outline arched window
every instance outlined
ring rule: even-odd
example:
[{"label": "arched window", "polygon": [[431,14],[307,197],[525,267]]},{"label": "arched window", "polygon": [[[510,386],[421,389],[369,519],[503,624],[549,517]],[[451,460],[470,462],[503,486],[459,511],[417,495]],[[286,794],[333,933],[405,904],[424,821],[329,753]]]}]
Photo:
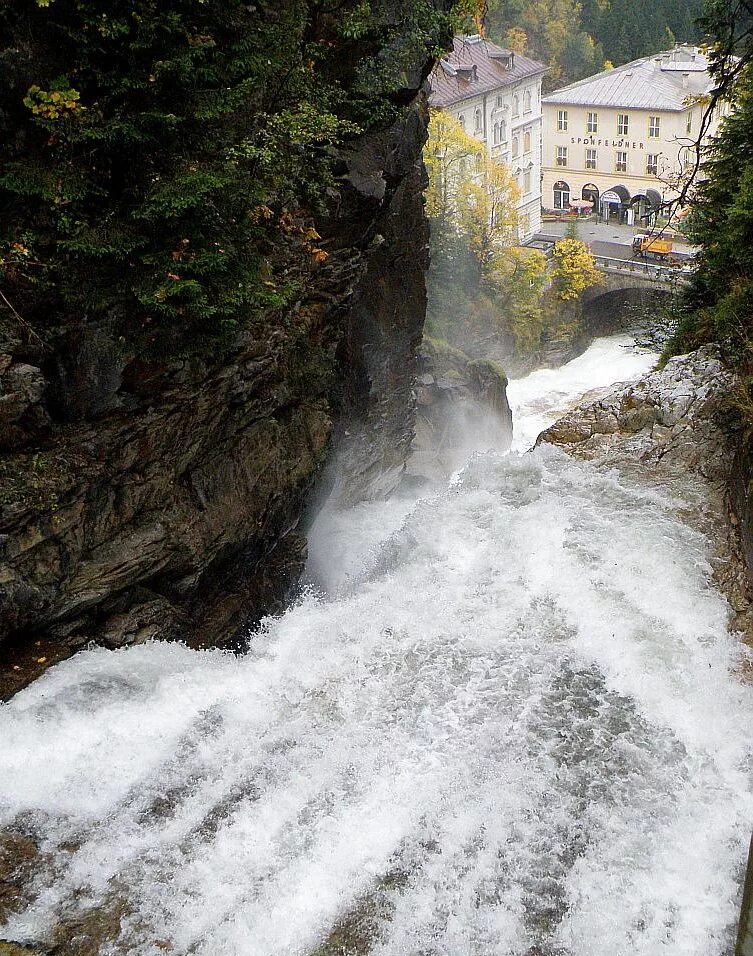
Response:
[{"label": "arched window", "polygon": [[526,91],[524,98],[524,112],[532,112],[532,99],[530,91]]},{"label": "arched window", "polygon": [[458,121],[460,125],[464,130],[465,128],[465,118],[463,114],[458,115]]},{"label": "arched window", "polygon": [[531,134],[529,130],[524,133],[524,153],[529,153],[531,150]]},{"label": "arched window", "polygon": [[559,210],[568,209],[570,202],[570,187],[565,181],[559,181],[554,184],[553,190],[554,202],[554,208]]},{"label": "arched window", "polygon": [[598,188],[594,183],[590,183],[583,186],[582,191],[582,199],[593,203],[595,207],[598,206],[600,192]]},{"label": "arched window", "polygon": [[506,123],[503,119],[500,123],[500,142],[505,142],[507,138],[506,127]]},{"label": "arched window", "polygon": [[513,110],[512,114],[515,118],[520,115],[520,97],[516,94],[513,98]]},{"label": "arched window", "polygon": [[519,154],[519,138],[516,136],[514,136],[512,142],[512,157],[516,158]]},{"label": "arched window", "polygon": [[476,109],[474,115],[474,121],[475,131],[478,132],[482,131],[482,113],[480,109]]}]

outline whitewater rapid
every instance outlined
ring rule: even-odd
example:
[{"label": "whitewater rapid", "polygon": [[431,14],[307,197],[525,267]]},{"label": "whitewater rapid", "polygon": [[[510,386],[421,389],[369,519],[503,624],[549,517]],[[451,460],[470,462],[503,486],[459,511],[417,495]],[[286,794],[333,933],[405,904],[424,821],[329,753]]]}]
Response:
[{"label": "whitewater rapid", "polygon": [[[101,953],[218,956],[524,956],[728,956],[753,810],[750,733],[753,704],[750,688],[735,676],[746,650],[727,630],[728,607],[711,582],[709,542],[676,517],[685,502],[543,447],[532,454],[477,454],[447,484],[354,509],[312,529],[312,556],[320,589],[305,592],[281,618],[267,621],[244,657],[157,643],[118,651],[90,650],[58,665],[0,709],[0,826],[35,836],[43,856],[30,905],[11,916],[0,937],[34,944],[88,913],[117,913],[117,932],[100,948]],[[549,414],[575,392],[584,362],[547,375]],[[624,377],[625,343],[612,339],[591,354],[605,379]],[[513,401],[523,435],[526,401],[539,422],[547,406],[523,380]]]},{"label": "whitewater rapid", "polygon": [[585,393],[603,388],[618,382],[634,380],[651,370],[656,363],[656,354],[646,349],[635,348],[632,337],[626,335],[599,338],[580,356],[559,369],[541,368],[524,377],[509,381],[507,392],[514,419],[513,450],[526,451],[534,444],[538,435],[566,412],[574,401]]}]

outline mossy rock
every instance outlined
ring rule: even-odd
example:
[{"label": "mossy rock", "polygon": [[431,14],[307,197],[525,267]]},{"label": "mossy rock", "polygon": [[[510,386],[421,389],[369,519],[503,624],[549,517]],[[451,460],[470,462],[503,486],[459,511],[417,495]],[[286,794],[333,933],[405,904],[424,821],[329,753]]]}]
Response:
[{"label": "mossy rock", "polygon": [[464,376],[470,358],[463,352],[441,339],[425,335],[420,349],[423,360],[428,363],[433,374],[437,377],[446,377],[453,373]]},{"label": "mossy rock", "polygon": [[467,363],[466,370],[466,374],[473,380],[480,382],[495,382],[505,388],[508,383],[508,378],[502,366],[498,363],[491,360],[472,360]]}]

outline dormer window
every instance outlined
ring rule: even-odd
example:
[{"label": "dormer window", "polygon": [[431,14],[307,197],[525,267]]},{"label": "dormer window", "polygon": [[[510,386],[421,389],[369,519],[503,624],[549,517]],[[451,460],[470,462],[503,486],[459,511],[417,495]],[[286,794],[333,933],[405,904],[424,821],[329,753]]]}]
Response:
[{"label": "dormer window", "polygon": [[514,67],[514,61],[515,55],[513,51],[503,50],[498,52],[494,52],[490,54],[491,58],[499,63],[506,70],[512,70]]},{"label": "dormer window", "polygon": [[478,78],[478,72],[476,64],[468,68],[464,67],[457,67],[457,74],[458,78],[470,83],[476,82]]}]

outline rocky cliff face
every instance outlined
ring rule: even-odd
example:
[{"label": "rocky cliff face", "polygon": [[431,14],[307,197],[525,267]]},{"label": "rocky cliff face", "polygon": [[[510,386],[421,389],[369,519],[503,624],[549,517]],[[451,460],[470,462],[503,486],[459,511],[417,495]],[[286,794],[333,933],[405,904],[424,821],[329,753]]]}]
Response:
[{"label": "rocky cliff face", "polygon": [[563,444],[582,457],[597,458],[608,453],[626,455],[646,467],[652,465],[675,466],[695,473],[723,488],[729,476],[735,432],[735,419],[724,401],[736,383],[734,374],[726,368],[714,348],[706,347],[690,354],[670,359],[664,368],[651,373],[635,383],[616,386],[582,404],[541,434],[537,443]]},{"label": "rocky cliff face", "polygon": [[[413,434],[413,378],[424,319],[427,234],[422,205],[423,171],[421,157],[427,119],[420,74],[414,78],[413,102],[395,127],[362,137],[336,157],[337,189],[331,193],[328,213],[316,225],[328,255],[292,314],[271,314],[261,326],[248,330],[220,360],[149,361],[124,357],[107,328],[67,328],[51,354],[14,329],[0,344],[0,653],[37,640],[48,661],[93,640],[115,646],[160,636],[205,644],[225,641],[245,621],[275,609],[302,566],[304,543],[296,528],[310,487],[337,435],[344,445],[338,482],[353,497],[386,491],[399,477]],[[21,680],[33,676],[34,667],[20,659]]]},{"label": "rocky cliff face", "polygon": [[473,451],[491,448],[504,452],[510,448],[513,428],[512,413],[507,397],[507,379],[501,367],[494,362],[470,359],[462,352],[427,336],[420,349],[417,385],[418,408],[415,438],[407,464],[407,475],[411,481],[434,480],[448,477],[465,462]]}]

